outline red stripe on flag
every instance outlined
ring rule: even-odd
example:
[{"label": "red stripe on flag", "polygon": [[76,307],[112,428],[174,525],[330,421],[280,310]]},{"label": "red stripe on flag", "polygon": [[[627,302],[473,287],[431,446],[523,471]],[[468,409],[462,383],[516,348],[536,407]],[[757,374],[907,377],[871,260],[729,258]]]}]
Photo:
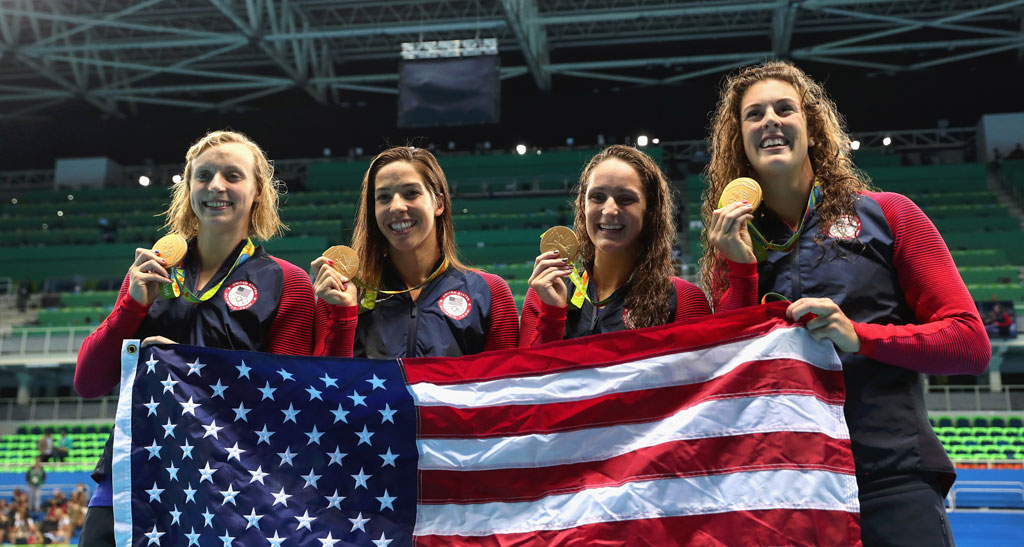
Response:
[{"label": "red stripe on flag", "polygon": [[727,513],[621,521],[585,525],[563,530],[497,535],[478,537],[452,536],[419,536],[414,539],[415,545],[422,547],[466,547],[475,546],[498,547],[516,547],[530,545],[585,545],[589,546],[640,545],[662,546],[669,545],[731,546],[742,545],[803,545],[860,546],[859,517],[856,513],[819,510],[781,510],[736,511]]},{"label": "red stripe on flag", "polygon": [[605,460],[536,468],[518,468],[470,471],[424,470],[420,472],[420,504],[429,504],[533,501],[549,495],[580,491],[586,488],[615,486],[633,481],[772,469],[816,469],[854,475],[854,467],[849,440],[834,439],[819,433],[793,432],[778,432],[671,442],[645,448]]},{"label": "red stripe on flag", "polygon": [[539,405],[507,405],[491,407],[463,408],[432,406],[420,407],[420,438],[485,437],[559,432],[597,426],[647,422],[665,418],[687,408],[708,400],[762,395],[798,394],[811,395],[831,404],[843,405],[844,385],[842,371],[827,371],[800,361],[788,359],[778,359],[744,363],[722,377],[701,383],[610,394],[585,400]]},{"label": "red stripe on flag", "polygon": [[[594,368],[610,364],[632,361],[639,357],[651,357],[701,348],[762,336],[775,329],[792,325],[783,318],[788,303],[773,303],[767,305],[720,313],[710,318],[700,318],[660,326],[585,337],[541,346],[525,351],[518,349],[495,351],[455,358],[405,358],[402,363],[409,383],[427,382],[442,385],[501,378],[526,376],[586,368]],[[656,353],[651,351],[653,347],[673,348]],[[586,364],[580,363],[579,355],[586,355]],[[458,371],[458,376],[453,376],[452,371]]]}]

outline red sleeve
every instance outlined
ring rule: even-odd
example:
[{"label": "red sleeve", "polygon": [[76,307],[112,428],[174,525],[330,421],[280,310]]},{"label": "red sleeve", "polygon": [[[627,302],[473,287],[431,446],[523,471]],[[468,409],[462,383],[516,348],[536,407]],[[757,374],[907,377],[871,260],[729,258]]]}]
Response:
[{"label": "red sleeve", "polygon": [[711,310],[707,298],[703,291],[695,285],[677,277],[673,277],[672,280],[676,296],[676,306],[674,322],[680,321],[692,318],[696,318],[711,315]]},{"label": "red sleeve", "polygon": [[733,310],[756,305],[758,304],[758,282],[757,263],[738,263],[727,260],[728,270],[729,287],[716,308],[716,312]]},{"label": "red sleeve", "polygon": [[518,324],[518,314],[512,293],[506,281],[497,275],[484,272],[478,272],[487,282],[490,288],[491,296],[491,305],[487,338],[484,351],[511,348],[516,347],[519,333]]},{"label": "red sleeve", "polygon": [[550,306],[543,302],[531,287],[526,294],[520,327],[519,342],[519,347],[529,347],[564,339],[567,307]]},{"label": "red sleeve", "polygon": [[958,272],[947,248],[935,227],[920,209],[909,198],[893,193],[865,193],[880,205],[894,236],[893,265],[907,302],[915,314],[918,324],[905,325],[853,323],[861,344],[860,353],[885,363],[924,373],[939,375],[964,374],[979,374],[984,371],[991,357],[991,346],[976,307]]},{"label": "red sleeve", "polygon": [[74,380],[75,389],[83,398],[93,398],[105,395],[120,382],[120,356],[123,339],[133,338],[146,315],[150,306],[144,306],[135,301],[128,293],[129,279],[127,275],[122,284],[117,301],[112,311],[99,327],[84,340],[78,352]]},{"label": "red sleeve", "polygon": [[322,300],[318,300],[316,304],[315,325],[315,340],[314,355],[319,356],[346,357],[352,357],[356,329],[358,322],[358,305],[342,306],[332,305]]},{"label": "red sleeve", "polygon": [[277,312],[268,334],[269,342],[268,352],[276,354],[289,355],[313,355],[313,333],[310,327],[314,317],[313,296],[312,284],[305,271],[290,263],[271,256],[283,270],[283,285]]}]

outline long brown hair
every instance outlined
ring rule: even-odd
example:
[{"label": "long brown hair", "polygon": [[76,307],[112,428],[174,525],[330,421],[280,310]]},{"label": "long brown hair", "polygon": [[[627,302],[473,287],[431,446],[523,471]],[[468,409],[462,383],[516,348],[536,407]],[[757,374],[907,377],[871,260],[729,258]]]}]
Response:
[{"label": "long brown hair", "polygon": [[387,239],[378,227],[375,216],[375,179],[380,170],[387,165],[396,162],[406,162],[413,166],[422,178],[435,203],[443,207],[442,214],[435,220],[435,230],[439,249],[448,260],[450,266],[465,271],[470,269],[459,260],[454,238],[450,194],[446,178],[435,157],[426,149],[404,146],[398,146],[383,151],[372,160],[363,180],[362,188],[351,245],[360,258],[360,278],[371,287],[378,285],[388,249]]},{"label": "long brown hair", "polygon": [[639,236],[637,262],[626,303],[632,328],[638,328],[670,323],[671,302],[674,297],[672,279],[674,272],[671,260],[672,245],[676,234],[673,211],[674,202],[668,180],[654,161],[646,154],[634,148],[620,145],[613,145],[606,148],[592,158],[582,171],[575,203],[576,210],[574,228],[580,241],[582,258],[589,263],[593,262],[596,252],[595,246],[587,231],[585,216],[586,192],[593,170],[604,161],[614,158],[629,164],[636,172],[641,180],[646,200],[643,229]]},{"label": "long brown hair", "polygon": [[190,195],[193,163],[197,157],[210,149],[223,144],[236,143],[244,145],[253,155],[256,193],[250,213],[248,236],[263,240],[268,240],[286,230],[287,226],[281,222],[278,211],[280,187],[284,185],[274,177],[274,168],[263,151],[257,144],[242,133],[231,131],[213,131],[203,137],[190,147],[185,156],[186,161],[181,180],[173,186],[171,203],[163,215],[167,218],[164,227],[189,239],[198,235],[199,221],[191,206]]},{"label": "long brown hair", "polygon": [[707,240],[711,217],[723,189],[732,180],[739,177],[758,177],[749,162],[744,149],[741,129],[740,108],[743,96],[752,85],[765,80],[777,80],[793,86],[801,97],[802,109],[806,117],[808,136],[815,144],[808,149],[812,170],[823,183],[823,196],[817,207],[819,231],[813,239],[820,244],[825,240],[825,228],[843,214],[855,215],[854,202],[857,192],[870,189],[870,179],[853,164],[849,154],[851,138],[844,130],[845,121],[823,87],[790,62],[774,60],[758,65],[748,66],[729,76],[723,84],[707,141],[712,158],[705,171],[706,186],[702,196],[701,216],[705,226],[701,234],[704,253],[699,263],[701,280],[704,289],[709,294],[714,307],[728,288],[727,265],[721,254],[709,246]]}]

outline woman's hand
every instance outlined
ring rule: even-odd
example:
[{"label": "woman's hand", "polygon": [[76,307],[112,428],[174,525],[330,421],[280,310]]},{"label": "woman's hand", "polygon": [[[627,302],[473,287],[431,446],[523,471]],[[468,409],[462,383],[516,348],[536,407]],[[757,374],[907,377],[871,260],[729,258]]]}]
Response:
[{"label": "woman's hand", "polygon": [[568,263],[568,258],[558,258],[559,250],[543,253],[535,259],[535,267],[529,279],[529,284],[543,302],[551,307],[567,307],[568,291],[566,284],[560,279],[570,275],[572,271],[572,265]]},{"label": "woman's hand", "polygon": [[711,218],[711,224],[708,230],[708,241],[711,246],[719,251],[728,260],[739,263],[754,263],[756,260],[750,236],[747,229],[747,222],[753,219],[753,208],[749,203],[741,202],[736,202],[724,206],[714,211]]},{"label": "woman's hand", "polygon": [[156,344],[178,344],[174,341],[162,336],[151,336],[142,340],[141,347],[145,347]]},{"label": "woman's hand", "polygon": [[158,255],[155,251],[149,249],[137,248],[135,252],[135,260],[129,270],[129,281],[128,292],[131,298],[140,304],[146,306],[150,306],[160,293],[160,285],[172,283],[165,268],[166,260]]},{"label": "woman's hand", "polygon": [[826,339],[831,340],[838,350],[854,353],[860,350],[860,342],[852,322],[843,312],[835,302],[829,298],[803,298],[794,302],[787,308],[786,315],[789,320],[797,321],[809,314],[815,316],[806,322],[806,327],[814,340],[820,341]]},{"label": "woman's hand", "polygon": [[332,305],[343,306],[357,306],[357,287],[351,280],[340,273],[332,267],[333,261],[322,256],[311,262],[311,271],[315,273],[314,290],[316,297]]}]

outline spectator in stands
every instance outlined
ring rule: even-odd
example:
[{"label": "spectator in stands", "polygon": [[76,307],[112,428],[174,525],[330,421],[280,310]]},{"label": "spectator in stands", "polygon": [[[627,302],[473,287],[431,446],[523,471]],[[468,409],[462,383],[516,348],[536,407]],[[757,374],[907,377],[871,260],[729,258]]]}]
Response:
[{"label": "spectator in stands", "polygon": [[1024,159],[1024,148],[1022,148],[1022,143],[1018,142],[1015,146],[1013,150],[1007,154],[1006,159],[1009,160],[1017,160]]},{"label": "spectator in stands", "polygon": [[[364,286],[360,292],[355,283],[332,268],[330,259],[321,257],[311,262],[317,299],[316,355],[386,358],[425,356],[459,356],[515,346],[518,332],[516,307],[508,284],[498,276],[468,268],[459,260],[454,241],[450,194],[444,174],[433,155],[423,148],[395,147],[380,153],[372,160],[365,176],[351,244],[360,260],[359,277]],[[410,334],[407,317],[417,317],[414,332]]]},{"label": "spectator in stands", "polygon": [[61,490],[58,488],[53,491],[50,499],[44,504],[44,506],[48,514],[57,509],[65,510],[68,502],[67,498]]},{"label": "spectator in stands", "polygon": [[[120,380],[120,352],[123,338],[143,338],[143,344],[179,342],[213,347],[287,354],[308,355],[312,352],[313,293],[309,278],[303,269],[271,256],[251,239],[269,240],[283,228],[278,215],[278,182],[264,152],[250,138],[235,132],[217,131],[207,134],[188,150],[182,181],[174,186],[165,226],[189,240],[187,254],[180,268],[172,270],[166,260],[150,249],[138,248],[113,310],[96,331],[85,340],[79,350],[74,384],[83,398],[106,395]],[[81,540],[84,545],[114,545],[111,468],[111,438],[92,476],[99,484],[90,503]],[[173,285],[170,296],[161,296],[161,286]],[[221,293],[241,287],[229,300]]]},{"label": "spectator in stands", "polygon": [[16,545],[31,545],[43,543],[43,538],[35,522],[26,512],[20,510],[15,513],[11,530],[9,534],[9,540]]},{"label": "spectator in stands", "polygon": [[593,157],[583,170],[575,203],[575,232],[581,246],[575,266],[555,251],[540,254],[536,259],[523,309],[519,345],[526,346],[602,333],[659,325],[711,314],[707,299],[698,287],[677,277],[672,262],[672,244],[677,234],[672,212],[674,202],[667,179],[654,161],[638,149],[621,145],[611,145]]},{"label": "spectator in stands", "polygon": [[48,513],[39,527],[39,531],[44,538],[44,543],[49,544],[65,544],[69,543],[74,531],[70,520],[63,509],[57,508]]},{"label": "spectator in stands", "polygon": [[56,448],[54,450],[55,460],[59,462],[65,461],[73,447],[73,440],[68,435],[66,431],[63,431]]},{"label": "spectator in stands", "polygon": [[7,535],[12,523],[11,519],[12,507],[6,498],[0,498],[0,545],[7,543]]},{"label": "spectator in stands", "polygon": [[49,462],[53,455],[54,445],[51,433],[47,432],[41,436],[37,442],[37,449],[40,459],[44,462]]},{"label": "spectator in stands", "polygon": [[41,502],[42,486],[46,480],[46,473],[41,464],[41,458],[37,457],[34,464],[26,473],[26,481],[28,493],[29,507],[29,511],[36,512],[41,510]]},{"label": "spectator in stands", "polygon": [[998,336],[1005,339],[1010,337],[1011,329],[1014,322],[1014,317],[1004,309],[1000,303],[996,303],[993,307],[992,312],[995,318],[994,324],[997,330]]},{"label": "spectator in stands", "polygon": [[[902,195],[870,191],[868,180],[849,160],[850,138],[842,129],[843,120],[821,86],[789,62],[773,61],[740,70],[726,80],[712,124],[712,158],[708,168],[703,213],[708,250],[701,261],[702,280],[718,310],[758,304],[761,296],[776,292],[793,301],[786,312],[789,319],[804,321],[812,339],[832,341],[841,355],[847,395],[845,406],[860,493],[862,536],[865,545],[952,545],[952,540],[943,499],[955,478],[954,468],[928,422],[922,375],[980,374],[986,368],[992,350],[972,300],[938,232],[916,205]],[[756,212],[745,202],[714,208],[727,182],[742,176],[755,178],[763,188],[764,204]]]}]

